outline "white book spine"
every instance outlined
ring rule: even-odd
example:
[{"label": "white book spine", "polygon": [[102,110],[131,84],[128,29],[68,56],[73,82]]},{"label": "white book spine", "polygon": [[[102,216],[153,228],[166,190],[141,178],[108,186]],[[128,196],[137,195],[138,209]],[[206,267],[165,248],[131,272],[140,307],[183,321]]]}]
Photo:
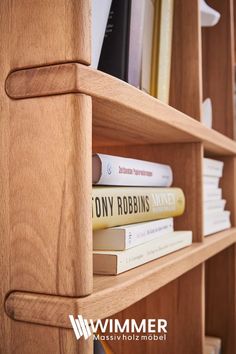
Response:
[{"label": "white book spine", "polygon": [[113,156],[101,154],[97,154],[101,162],[101,175],[100,179],[96,184],[103,185],[108,185],[131,186],[150,186],[167,187],[171,186],[173,179],[173,175],[171,167],[167,165],[155,163],[139,160],[127,158]]},{"label": "white book spine", "polygon": [[203,206],[204,214],[212,212],[220,212],[224,210],[226,204],[226,200],[222,199],[219,200],[207,201],[204,202]]},{"label": "white book spine", "polygon": [[152,241],[143,245],[141,245],[121,253],[118,257],[117,262],[117,274],[121,273],[128,270],[143,264],[156,259],[173,252],[178,250],[191,244],[192,242],[192,232],[191,231],[187,232],[179,232],[181,233],[175,232],[169,237],[164,238],[158,242],[155,240]]},{"label": "white book spine", "polygon": [[219,188],[220,177],[219,179],[219,177],[209,176],[203,176],[203,184],[205,188],[209,187],[210,189],[210,187],[215,188]]},{"label": "white book spine", "polygon": [[207,201],[219,200],[222,199],[222,189],[220,188],[214,189],[216,188],[204,188],[204,191],[203,196],[204,202]]},{"label": "white book spine", "polygon": [[[168,235],[168,237],[164,237],[157,242],[155,239],[142,245],[129,249],[125,251],[118,251],[114,252],[110,251],[103,251],[94,252],[94,257],[97,254],[107,256],[111,256],[116,257],[116,271],[113,273],[108,271],[107,275],[108,274],[118,274],[141,265],[148,262],[156,259],[173,252],[185,247],[191,245],[192,241],[192,231],[177,231]],[[101,274],[100,270],[95,268],[93,273]]]},{"label": "white book spine", "polygon": [[230,218],[230,212],[228,211],[224,211],[220,213],[215,213],[215,214],[204,218],[204,236],[206,236],[223,230],[227,229],[231,227]]},{"label": "white book spine", "polygon": [[203,167],[203,175],[205,176],[209,176],[222,177],[223,173],[223,167],[224,163],[221,161],[211,159],[207,158],[204,158]]},{"label": "white book spine", "polygon": [[169,218],[148,222],[132,224],[124,226],[111,228],[107,229],[94,231],[93,236],[93,246],[94,250],[123,250],[131,248],[152,240],[155,239],[156,241],[174,231],[173,224],[173,218]]}]

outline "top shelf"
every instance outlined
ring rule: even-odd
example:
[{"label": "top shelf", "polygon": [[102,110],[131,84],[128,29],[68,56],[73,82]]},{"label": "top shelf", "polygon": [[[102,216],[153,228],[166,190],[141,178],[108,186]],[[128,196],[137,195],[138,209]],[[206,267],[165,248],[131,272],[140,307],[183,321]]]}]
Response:
[{"label": "top shelf", "polygon": [[83,93],[91,96],[93,101],[93,132],[99,142],[96,146],[110,144],[116,145],[123,144],[146,144],[169,143],[202,142],[206,151],[212,154],[219,155],[232,155],[236,154],[236,142],[230,139],[216,131],[208,128],[199,122],[183,113],[167,105],[147,94],[118,79],[99,71],[78,63],[64,64],[21,70],[10,73],[6,81],[6,92],[11,98],[16,99],[44,96],[69,93]]}]

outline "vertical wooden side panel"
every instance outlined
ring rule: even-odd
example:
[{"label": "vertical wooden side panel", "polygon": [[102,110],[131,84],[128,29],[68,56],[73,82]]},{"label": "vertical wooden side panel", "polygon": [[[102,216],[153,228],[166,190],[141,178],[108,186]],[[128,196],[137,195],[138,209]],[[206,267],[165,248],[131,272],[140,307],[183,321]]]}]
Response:
[{"label": "vertical wooden side panel", "polygon": [[11,333],[10,320],[5,313],[4,308],[4,301],[6,293],[9,289],[10,285],[9,276],[10,278],[10,243],[9,220],[9,182],[8,178],[9,172],[9,100],[5,93],[4,86],[5,77],[9,71],[9,40],[8,36],[9,30],[9,19],[6,15],[8,11],[8,6],[6,1],[0,1],[0,30],[1,34],[0,39],[0,353],[11,354]]},{"label": "vertical wooden side panel", "polygon": [[223,191],[223,198],[227,200],[226,209],[231,211],[231,222],[232,226],[236,226],[236,158],[231,156],[229,157],[220,157],[219,159],[224,162],[223,178],[221,180],[221,187]]},{"label": "vertical wooden side panel", "polygon": [[134,354],[168,354],[173,353],[184,354],[188,353],[195,354],[203,354],[204,322],[204,265],[200,265],[193,269],[146,298],[133,305],[120,313],[113,316],[113,318],[118,318],[123,324],[126,318],[130,319],[134,318],[139,324],[143,318],[150,319],[166,319],[168,323],[167,330],[167,340],[133,340],[111,341],[109,343],[115,354],[121,354],[125,353]]},{"label": "vertical wooden side panel", "polygon": [[203,91],[204,99],[208,97],[212,99],[213,119],[213,128],[217,130],[231,138],[234,137],[234,57],[234,39],[233,0],[226,0],[222,1],[214,0],[209,0],[208,4],[219,12],[221,16],[218,24],[212,27],[204,28],[202,30],[203,58]]},{"label": "vertical wooden side panel", "polygon": [[91,201],[91,131],[92,123],[91,98],[84,95],[62,95],[56,96],[11,102],[10,117],[10,170],[9,174],[10,184],[10,221],[11,243],[11,280],[9,290],[21,290],[69,296],[81,296],[92,292],[92,256],[91,213],[89,206]]},{"label": "vertical wooden side panel", "polygon": [[[53,327],[25,323],[12,321],[11,326],[12,331],[11,346],[11,350],[9,354],[80,354],[93,354],[93,344],[92,337],[86,340],[83,339],[77,340],[72,329],[61,329]],[[1,354],[8,354],[6,351],[2,351]]]},{"label": "vertical wooden side panel", "polygon": [[90,36],[91,29],[90,18],[90,9],[91,1],[89,0],[25,0],[18,1],[2,0],[6,5],[7,10],[4,14],[9,17],[11,25],[8,33],[10,46],[11,57],[10,64],[11,69],[33,66],[45,65],[62,62],[76,61],[90,65],[90,53],[91,49]]},{"label": "vertical wooden side panel", "polygon": [[199,11],[199,0],[174,0],[174,17],[173,38],[171,75],[170,96],[170,105],[196,119],[201,120],[202,88],[202,76],[201,39]]},{"label": "vertical wooden side panel", "polygon": [[166,144],[149,145],[129,146],[105,147],[96,148],[96,139],[95,135],[93,139],[94,147],[94,151],[98,152],[130,157],[161,163],[168,164],[172,167],[174,179],[173,186],[182,188],[185,194],[186,200],[186,208],[183,216],[175,218],[175,230],[193,230],[193,240],[200,243],[203,239],[202,220],[203,216],[202,205],[202,168],[203,148],[201,143]]},{"label": "vertical wooden side panel", "polygon": [[236,339],[235,335],[236,331],[236,246],[232,244],[232,246],[223,251],[207,261],[206,266],[206,334],[209,335],[218,337],[222,339],[222,352],[225,354],[236,354]]}]

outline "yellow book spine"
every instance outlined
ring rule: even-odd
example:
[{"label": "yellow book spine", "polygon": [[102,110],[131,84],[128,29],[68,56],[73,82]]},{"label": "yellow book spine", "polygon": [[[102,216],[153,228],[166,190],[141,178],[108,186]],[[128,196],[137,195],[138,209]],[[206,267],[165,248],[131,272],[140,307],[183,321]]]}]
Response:
[{"label": "yellow book spine", "polygon": [[157,97],[157,81],[158,61],[159,41],[160,20],[160,0],[156,0],[155,3],[154,21],[153,36],[152,51],[152,55],[151,76],[151,81],[150,94],[155,97]]},{"label": "yellow book spine", "polygon": [[92,206],[93,230],[102,229],[110,227],[124,225],[134,223],[141,222],[170,217],[178,216],[183,214],[185,206],[185,198],[182,190],[178,188],[161,188],[139,187],[93,187]]}]

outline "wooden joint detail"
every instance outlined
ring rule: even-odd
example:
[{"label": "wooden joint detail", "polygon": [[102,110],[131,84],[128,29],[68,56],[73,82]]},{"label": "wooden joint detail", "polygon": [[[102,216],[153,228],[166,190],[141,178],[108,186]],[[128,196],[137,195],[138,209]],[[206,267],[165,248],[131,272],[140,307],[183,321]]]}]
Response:
[{"label": "wooden joint detail", "polygon": [[77,80],[78,74],[79,64],[75,63],[67,63],[63,64],[37,67],[19,70],[11,72],[8,76],[5,83],[5,90],[8,96],[13,99],[20,99],[44,96],[48,96],[60,94],[73,93],[80,93]]}]

